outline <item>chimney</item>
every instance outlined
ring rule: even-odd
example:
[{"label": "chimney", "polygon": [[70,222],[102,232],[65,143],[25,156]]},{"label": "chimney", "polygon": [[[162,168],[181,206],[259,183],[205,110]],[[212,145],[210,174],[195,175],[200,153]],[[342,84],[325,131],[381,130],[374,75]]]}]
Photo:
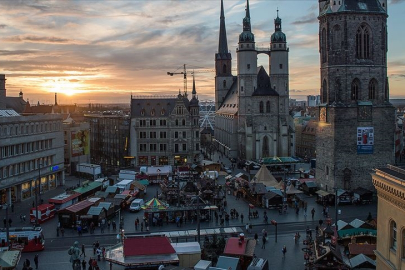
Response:
[{"label": "chimney", "polygon": [[23,98],[23,93],[21,89],[20,88],[19,96],[22,100]]},{"label": "chimney", "polygon": [[6,81],[5,74],[0,74],[0,110],[5,110],[6,108],[6,92],[5,83]]},{"label": "chimney", "polygon": [[57,93],[55,93],[55,105],[58,105],[57,100]]}]

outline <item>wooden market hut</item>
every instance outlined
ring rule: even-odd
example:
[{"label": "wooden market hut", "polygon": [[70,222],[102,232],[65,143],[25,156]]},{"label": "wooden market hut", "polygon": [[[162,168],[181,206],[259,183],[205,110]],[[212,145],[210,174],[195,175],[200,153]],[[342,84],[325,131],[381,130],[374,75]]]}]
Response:
[{"label": "wooden market hut", "polygon": [[316,194],[317,189],[318,191],[318,187],[316,183],[317,182],[312,181],[304,181],[301,185],[302,191],[307,194]]},{"label": "wooden market hut", "polygon": [[99,198],[90,198],[92,199],[82,201],[75,204],[66,208],[62,209],[58,211],[58,218],[60,223],[62,227],[69,228],[75,227],[77,222],[77,221],[81,220],[81,216],[86,216],[88,211],[89,210],[91,206],[98,205],[98,204],[101,199]]},{"label": "wooden market hut", "polygon": [[263,200],[263,196],[267,193],[266,186],[262,183],[250,182],[249,185],[249,191],[251,191],[247,193],[250,198],[248,198],[248,201],[252,203],[256,206],[262,206]]},{"label": "wooden market hut", "polygon": [[21,251],[19,250],[6,250],[8,251],[4,251],[0,252],[0,269],[5,270],[12,270],[17,269],[18,264],[21,258]]},{"label": "wooden market hut", "polygon": [[94,181],[95,182],[91,182],[87,180],[88,181],[84,181],[80,187],[74,190],[74,192],[79,193],[79,201],[85,200],[85,199],[94,195],[95,195],[96,192],[101,190],[102,188],[102,184],[103,183]]},{"label": "wooden market hut", "polygon": [[262,201],[263,200],[262,204],[264,207],[269,209],[274,208],[279,208],[279,206],[283,204],[283,197],[280,195],[272,191],[268,191],[263,197]]},{"label": "wooden market hut", "polygon": [[373,192],[369,190],[362,187],[358,187],[352,191],[353,193],[355,203],[366,204],[372,203],[373,197]]},{"label": "wooden market hut", "polygon": [[352,204],[352,199],[351,201],[352,196],[350,192],[342,189],[338,189],[337,191],[338,201],[338,205],[347,204]]},{"label": "wooden market hut", "polygon": [[317,192],[316,190],[317,197],[316,201],[318,204],[325,205],[323,204],[330,205],[334,205],[335,195],[326,191],[322,190],[318,190]]},{"label": "wooden market hut", "polygon": [[253,258],[256,245],[256,240],[252,239],[248,239],[244,238],[244,235],[242,235],[238,237],[232,237],[228,238],[224,251],[224,255],[228,256],[233,257],[239,258],[239,262],[241,267],[241,269],[247,269]]}]

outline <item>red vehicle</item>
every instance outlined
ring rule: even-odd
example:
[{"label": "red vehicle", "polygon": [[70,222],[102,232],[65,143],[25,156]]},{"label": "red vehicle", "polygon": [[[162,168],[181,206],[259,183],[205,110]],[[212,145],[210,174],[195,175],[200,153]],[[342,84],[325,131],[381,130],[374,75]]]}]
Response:
[{"label": "red vehicle", "polygon": [[[44,245],[45,243],[41,227],[25,227],[19,228],[13,227],[9,229],[9,236],[11,247],[11,249],[18,249],[23,251],[21,252],[32,252],[44,250]],[[8,244],[6,244],[7,241],[6,228],[1,228],[0,231],[1,246],[4,247]]]},{"label": "red vehicle", "polygon": [[[38,224],[40,224],[54,217],[56,212],[55,207],[55,205],[51,204],[40,204],[42,205],[38,205]],[[35,207],[30,209],[30,222],[35,224],[36,216],[36,209]]]}]

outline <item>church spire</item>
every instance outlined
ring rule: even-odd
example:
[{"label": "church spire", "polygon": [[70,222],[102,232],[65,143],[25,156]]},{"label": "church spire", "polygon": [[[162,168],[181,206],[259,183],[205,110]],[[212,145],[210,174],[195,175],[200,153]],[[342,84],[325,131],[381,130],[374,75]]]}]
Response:
[{"label": "church spire", "polygon": [[249,6],[249,0],[247,0],[246,9],[246,14],[243,20],[243,31],[239,36],[239,42],[254,42],[254,35],[251,31],[250,9]]},{"label": "church spire", "polygon": [[193,74],[193,85],[192,94],[192,98],[195,98],[196,97],[196,93],[195,80],[194,71]]},{"label": "church spire", "polygon": [[225,20],[223,2],[223,0],[221,0],[221,7],[220,24],[219,41],[218,48],[218,52],[219,54],[228,53],[227,37],[226,33]]}]

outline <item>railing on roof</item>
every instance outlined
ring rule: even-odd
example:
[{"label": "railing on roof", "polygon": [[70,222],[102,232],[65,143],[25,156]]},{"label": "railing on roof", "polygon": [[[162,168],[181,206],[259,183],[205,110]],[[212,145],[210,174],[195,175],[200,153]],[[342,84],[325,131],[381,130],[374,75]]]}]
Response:
[{"label": "railing on roof", "polygon": [[177,98],[177,95],[142,95],[134,96],[133,94],[132,99],[154,99],[171,98]]}]

